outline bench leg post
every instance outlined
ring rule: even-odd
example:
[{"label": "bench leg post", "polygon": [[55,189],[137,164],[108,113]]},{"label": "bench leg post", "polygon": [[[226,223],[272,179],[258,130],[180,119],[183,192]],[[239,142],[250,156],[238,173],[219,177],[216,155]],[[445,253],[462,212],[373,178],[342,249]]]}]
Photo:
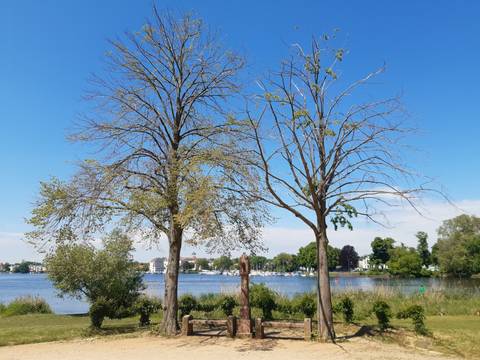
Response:
[{"label": "bench leg post", "polygon": [[189,336],[193,335],[193,324],[189,321],[193,319],[193,316],[191,315],[185,315],[182,319],[182,335],[185,336]]},{"label": "bench leg post", "polygon": [[312,332],[312,319],[310,318],[305,318],[304,321],[304,337],[306,341],[310,341],[311,340]]},{"label": "bench leg post", "polygon": [[264,329],[262,323],[262,319],[260,318],[256,318],[255,321],[255,338],[258,339],[263,339],[264,337]]},{"label": "bench leg post", "polygon": [[235,316],[228,316],[227,321],[227,332],[229,337],[233,338],[236,336],[237,326],[237,320]]}]

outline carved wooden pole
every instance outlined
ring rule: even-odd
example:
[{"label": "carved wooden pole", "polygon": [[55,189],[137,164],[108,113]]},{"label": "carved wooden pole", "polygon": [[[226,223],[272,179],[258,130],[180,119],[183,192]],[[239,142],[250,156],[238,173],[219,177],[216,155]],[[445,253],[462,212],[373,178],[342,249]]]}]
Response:
[{"label": "carved wooden pole", "polygon": [[240,257],[239,262],[241,281],[240,304],[240,317],[238,323],[238,327],[237,336],[244,337],[252,337],[252,331],[251,314],[249,302],[249,280],[250,266],[248,257],[244,254]]}]

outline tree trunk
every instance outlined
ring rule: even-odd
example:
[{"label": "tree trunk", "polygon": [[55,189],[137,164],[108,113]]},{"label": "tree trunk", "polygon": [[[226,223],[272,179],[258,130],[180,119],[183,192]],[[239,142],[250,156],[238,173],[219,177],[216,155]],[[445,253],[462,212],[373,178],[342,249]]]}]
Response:
[{"label": "tree trunk", "polygon": [[177,295],[178,291],[178,281],[180,261],[180,256],[182,241],[182,229],[177,226],[173,225],[171,233],[169,237],[169,253],[168,264],[165,276],[165,291],[163,311],[163,322],[162,326],[163,332],[167,335],[175,335],[179,327],[177,319],[178,307]]},{"label": "tree trunk", "polygon": [[327,254],[327,245],[328,241],[325,227],[316,238],[318,266],[317,269],[317,297],[318,335],[320,341],[325,342],[330,338],[333,342],[335,339],[335,334],[333,324],[333,316],[331,294],[329,276]]}]

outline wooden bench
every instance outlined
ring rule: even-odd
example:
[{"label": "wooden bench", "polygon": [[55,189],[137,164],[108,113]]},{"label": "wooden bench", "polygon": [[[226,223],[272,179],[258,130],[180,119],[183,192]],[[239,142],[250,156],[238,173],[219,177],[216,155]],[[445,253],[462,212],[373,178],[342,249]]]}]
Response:
[{"label": "wooden bench", "polygon": [[202,326],[226,326],[228,336],[233,338],[236,334],[237,327],[236,322],[236,316],[229,316],[224,320],[213,320],[193,319],[193,315],[185,315],[182,319],[182,335],[189,336],[193,335],[193,325]]},{"label": "wooden bench", "polygon": [[260,318],[255,319],[255,338],[259,339],[263,339],[265,337],[264,332],[264,328],[285,329],[304,329],[304,339],[310,341],[312,334],[312,318],[305,318],[303,322],[281,321],[264,321]]}]

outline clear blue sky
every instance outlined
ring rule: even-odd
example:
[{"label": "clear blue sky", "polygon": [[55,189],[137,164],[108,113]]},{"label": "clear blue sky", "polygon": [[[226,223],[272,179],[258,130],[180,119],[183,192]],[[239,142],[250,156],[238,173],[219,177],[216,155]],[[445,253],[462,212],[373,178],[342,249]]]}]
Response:
[{"label": "clear blue sky", "polygon": [[[412,142],[426,153],[411,161],[425,174],[435,178],[446,187],[453,200],[480,200],[478,135],[480,131],[480,45],[480,2],[474,1],[257,1],[157,1],[159,8],[193,11],[221,32],[223,41],[227,46],[243,53],[250,63],[250,73],[257,74],[276,65],[288,52],[289,43],[307,41],[313,33],[319,35],[340,27],[342,40],[350,53],[342,69],[353,77],[360,76],[386,62],[389,70],[382,80],[392,92],[403,92],[403,99],[412,119],[423,131]],[[126,31],[139,29],[151,12],[151,1],[90,0],[74,1],[2,0],[0,7],[0,262],[7,243],[2,243],[2,234],[19,234],[28,229],[24,223],[38,189],[38,182],[54,175],[66,178],[73,170],[71,162],[82,157],[86,150],[67,142],[64,137],[77,114],[86,106],[81,99],[89,73],[101,71],[103,54],[108,50],[107,39],[116,37]]]}]

